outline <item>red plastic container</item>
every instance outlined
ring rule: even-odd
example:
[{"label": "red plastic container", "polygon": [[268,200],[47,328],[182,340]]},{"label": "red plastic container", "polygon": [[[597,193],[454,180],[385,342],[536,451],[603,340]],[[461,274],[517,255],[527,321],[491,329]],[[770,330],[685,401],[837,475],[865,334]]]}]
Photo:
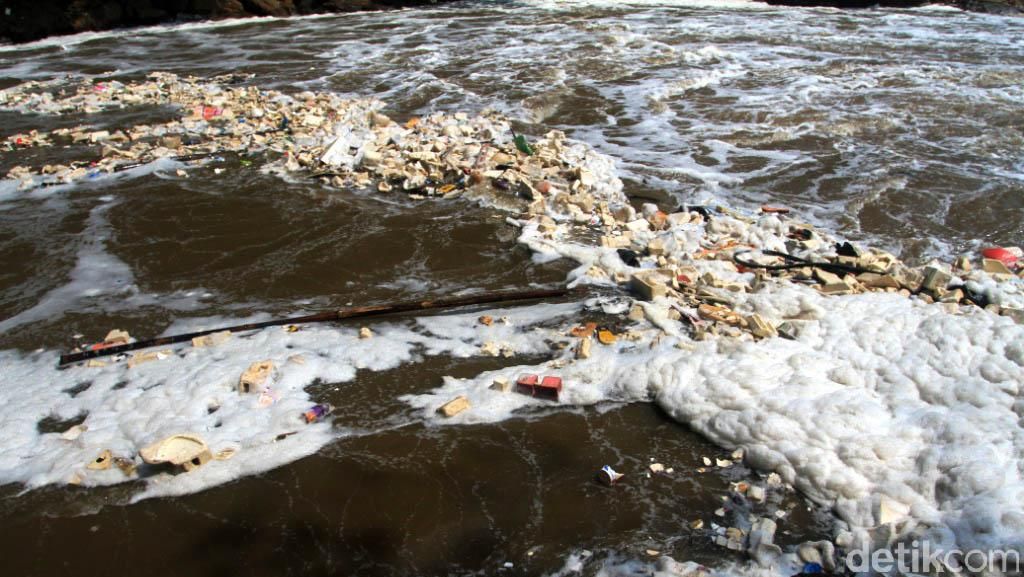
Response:
[{"label": "red plastic container", "polygon": [[982,250],[982,256],[985,258],[998,260],[1009,267],[1013,265],[1019,259],[1016,255],[1009,251],[1001,247],[993,247]]},{"label": "red plastic container", "polygon": [[557,401],[562,388],[562,381],[560,377],[548,376],[539,379],[537,375],[533,374],[521,375],[517,381],[517,392],[523,394],[538,398],[553,400]]},{"label": "red plastic container", "polygon": [[535,389],[534,396],[557,401],[562,388],[562,380],[560,377],[550,376],[545,376],[540,383]]},{"label": "red plastic container", "polygon": [[538,375],[532,374],[528,374],[526,375],[521,375],[518,379],[516,385],[516,389],[518,393],[525,394],[531,396],[533,396],[536,387],[539,381]]}]

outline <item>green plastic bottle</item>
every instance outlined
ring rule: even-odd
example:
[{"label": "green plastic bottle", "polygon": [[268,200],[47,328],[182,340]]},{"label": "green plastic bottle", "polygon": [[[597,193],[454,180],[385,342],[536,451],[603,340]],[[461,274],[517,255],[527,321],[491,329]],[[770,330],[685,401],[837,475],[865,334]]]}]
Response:
[{"label": "green plastic bottle", "polygon": [[524,135],[515,135],[513,132],[514,136],[514,143],[517,149],[521,152],[529,156],[531,156],[535,153]]}]

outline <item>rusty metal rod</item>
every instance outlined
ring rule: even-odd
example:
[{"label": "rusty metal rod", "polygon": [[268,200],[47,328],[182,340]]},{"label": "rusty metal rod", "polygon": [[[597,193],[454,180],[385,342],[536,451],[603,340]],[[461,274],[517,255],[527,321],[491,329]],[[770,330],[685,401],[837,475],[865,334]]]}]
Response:
[{"label": "rusty metal rod", "polygon": [[60,366],[100,357],[108,356],[140,349],[189,341],[194,338],[223,331],[238,332],[254,330],[275,326],[344,320],[348,319],[387,315],[407,312],[454,308],[474,305],[556,298],[580,291],[576,289],[563,289],[494,292],[458,297],[407,301],[378,305],[354,307],[302,316],[258,322],[205,330],[184,334],[137,341],[132,343],[69,353],[61,355],[59,362]]}]

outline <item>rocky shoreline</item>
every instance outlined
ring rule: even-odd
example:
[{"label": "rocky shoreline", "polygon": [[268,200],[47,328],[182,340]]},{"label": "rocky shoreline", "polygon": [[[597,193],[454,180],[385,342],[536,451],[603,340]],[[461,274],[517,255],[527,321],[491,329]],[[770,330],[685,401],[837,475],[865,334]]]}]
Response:
[{"label": "rocky shoreline", "polygon": [[[42,0],[38,2],[16,0],[0,13],[0,42],[24,43],[48,37],[83,32],[193,20],[235,18],[257,16],[288,16],[324,13],[381,10],[430,5],[452,0],[137,0],[74,0],[70,2],[59,0]],[[824,6],[840,8],[868,8],[876,6],[913,7],[929,4],[942,3],[967,10],[1003,14],[1024,14],[1024,0],[761,0],[769,4],[785,6]]]}]

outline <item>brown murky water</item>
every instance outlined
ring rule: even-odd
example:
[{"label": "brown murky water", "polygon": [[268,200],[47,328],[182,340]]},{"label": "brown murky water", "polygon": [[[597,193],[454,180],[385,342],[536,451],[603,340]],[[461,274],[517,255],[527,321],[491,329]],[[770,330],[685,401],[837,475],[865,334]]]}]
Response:
[{"label": "brown murky water", "polygon": [[[400,394],[431,387],[444,375],[469,376],[500,366],[495,360],[441,360],[389,371],[363,373],[341,393],[326,383],[311,386],[315,398],[337,404],[336,424],[359,432],[291,465],[185,497],[120,504],[133,487],[119,486],[107,489],[47,488],[23,494],[8,486],[0,505],[9,570],[18,575],[97,575],[140,570],[155,575],[285,575],[333,573],[366,575],[549,574],[562,568],[569,554],[586,555],[587,575],[609,560],[645,557],[648,550],[713,564],[741,557],[711,544],[708,534],[731,482],[755,477],[744,467],[699,472],[703,457],[727,456],[648,404],[604,405],[577,410],[539,410],[499,424],[436,428],[394,418],[408,410],[394,400]],[[826,534],[831,522],[827,512],[812,509],[797,496],[776,494],[755,512],[788,511],[778,542],[791,545]],[[610,462],[628,476],[612,488],[598,483],[594,471]],[[672,475],[647,476],[647,465],[655,460],[675,469]],[[704,519],[707,528],[691,530],[688,522]]]},{"label": "brown murky water", "polygon": [[[716,197],[741,207],[769,203],[792,205],[810,220],[917,258],[974,250],[982,243],[1021,244],[1023,240],[1024,26],[1016,21],[952,12],[770,10],[714,6],[483,3],[433,10],[154,30],[0,52],[0,86],[67,73],[137,78],[154,69],[205,76],[233,72],[254,74],[249,83],[293,92],[312,89],[383,98],[395,119],[440,110],[499,109],[519,119],[519,130],[534,136],[557,127],[616,159],[630,195],[668,205]],[[193,574],[534,575],[559,571],[569,555],[589,551],[585,573],[594,573],[605,559],[644,559],[647,549],[716,565],[734,558],[686,524],[699,518],[710,524],[730,482],[754,474],[739,468],[698,474],[702,457],[724,454],[651,406],[641,404],[535,411],[498,424],[437,428],[425,424],[397,397],[435,388],[443,375],[472,376],[500,366],[499,361],[441,357],[375,373],[364,370],[342,390],[324,382],[309,385],[313,397],[339,406],[334,425],[357,432],[298,462],[189,496],[127,504],[131,485],[102,489],[5,487],[0,501],[1,553],[13,575]],[[535,263],[497,212],[460,201],[436,202],[324,189],[309,181],[287,182],[258,171],[262,158],[226,157],[189,169],[186,179],[169,170],[59,191],[0,196],[0,349],[66,351],[79,333],[95,339],[114,326],[153,336],[181,318],[286,314],[463,290],[561,285],[572,262]],[[86,123],[102,128],[160,119],[170,111],[128,110],[91,117],[48,118],[0,112],[0,135]],[[829,533],[829,518],[791,495],[766,506],[793,510],[780,527],[784,544]],[[99,150],[83,146],[0,154],[0,168],[95,156]],[[629,474],[619,487],[599,486],[593,474],[606,463]],[[645,477],[650,458],[676,469],[672,477]]]}]

